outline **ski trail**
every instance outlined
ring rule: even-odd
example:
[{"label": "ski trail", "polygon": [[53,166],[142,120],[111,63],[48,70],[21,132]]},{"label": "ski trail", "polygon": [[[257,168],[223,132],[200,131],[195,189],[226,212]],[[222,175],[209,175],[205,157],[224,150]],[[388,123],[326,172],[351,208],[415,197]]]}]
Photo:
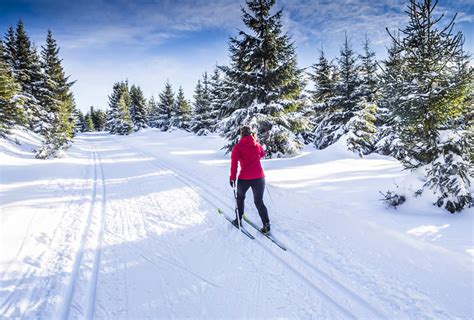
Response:
[{"label": "ski trail", "polygon": [[[106,187],[104,174],[100,156],[96,150],[95,144],[91,146],[93,157],[93,178],[92,195],[87,217],[84,223],[76,256],[74,260],[74,264],[69,279],[69,283],[65,295],[62,308],[59,314],[61,319],[68,319],[73,317],[72,311],[75,310],[84,317],[89,319],[93,318],[94,312],[101,253],[102,241],[104,231],[106,200]],[[94,218],[98,218],[98,231],[92,229]],[[90,246],[93,253],[92,264],[89,256],[85,257]],[[100,217],[95,217],[98,213]],[[85,294],[83,288],[85,285]]]},{"label": "ski trail", "polygon": [[[375,315],[378,318],[383,318],[387,317],[383,313],[372,306],[372,305],[359,295],[355,293],[337,280],[331,277],[326,273],[309,262],[300,255],[286,246],[286,244],[282,243],[284,245],[288,248],[290,254],[308,268],[318,275],[318,276],[324,283],[324,288],[332,287],[346,296],[349,297],[349,301],[355,302],[364,309]],[[226,207],[233,210],[233,209],[229,204],[222,201],[221,198],[216,195],[214,191],[205,186],[199,181],[187,175],[179,174],[178,177],[189,181],[191,187],[193,183],[205,191],[212,196]],[[160,160],[160,164],[164,164],[164,167],[175,172],[179,172],[178,169]],[[289,267],[292,268],[290,264],[284,260],[280,261]],[[279,259],[282,257],[277,257],[272,251],[271,254]],[[308,279],[307,278],[301,274],[302,278]],[[298,273],[297,269],[293,270]],[[212,200],[211,203],[216,204]],[[200,192],[201,196],[204,193]],[[157,160],[156,157],[153,158]]]},{"label": "ski trail", "polygon": [[106,215],[106,188],[104,172],[101,157],[96,151],[98,158],[98,162],[100,170],[102,192],[101,196],[100,221],[99,233],[95,242],[96,244],[94,260],[93,266],[93,270],[89,284],[88,295],[88,301],[86,314],[86,318],[92,319],[94,315],[98,280],[100,263],[102,250],[102,243],[104,232],[105,221]]},{"label": "ski trail", "polygon": [[[184,174],[178,174],[179,170],[165,162],[148,153],[128,145],[127,146],[146,156],[155,159],[152,163],[156,164],[157,168],[168,170],[174,173],[175,177],[194,190],[204,199],[215,207],[219,207],[223,206],[233,211],[234,209],[227,203],[217,196],[213,190],[211,190],[196,179]],[[273,257],[283,265],[295,276],[319,295],[327,302],[347,318],[357,318],[357,316],[350,311],[330,295],[320,289],[321,283],[318,287],[311,278],[311,276],[305,275],[280,256],[269,249],[262,243],[256,239],[255,243],[257,243],[266,250],[267,253]],[[349,305],[353,306],[353,301],[365,310],[379,318],[385,317],[382,312],[373,307],[361,297],[356,294],[336,280],[330,277],[326,273],[319,272],[318,278],[325,279],[324,288],[330,286],[335,293],[334,295],[340,297],[341,292],[346,298],[344,303],[351,302]],[[309,274],[314,276],[318,269],[294,252],[292,252],[292,256],[297,256],[300,261],[310,270]],[[216,199],[222,205],[220,206],[216,204]],[[367,315],[367,312],[361,314]]]}]

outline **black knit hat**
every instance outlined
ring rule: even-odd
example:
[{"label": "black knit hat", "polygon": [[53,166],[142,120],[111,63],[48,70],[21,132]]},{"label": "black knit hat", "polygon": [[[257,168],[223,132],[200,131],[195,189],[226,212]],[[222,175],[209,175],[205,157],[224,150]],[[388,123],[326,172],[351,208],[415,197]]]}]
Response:
[{"label": "black knit hat", "polygon": [[248,136],[252,134],[253,133],[251,127],[249,126],[242,126],[240,130],[240,134],[245,137],[246,136]]}]

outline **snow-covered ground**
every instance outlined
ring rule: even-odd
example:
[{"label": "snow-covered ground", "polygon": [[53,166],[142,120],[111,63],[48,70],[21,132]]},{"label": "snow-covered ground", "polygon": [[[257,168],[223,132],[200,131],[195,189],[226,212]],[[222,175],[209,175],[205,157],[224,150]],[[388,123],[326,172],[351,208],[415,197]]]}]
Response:
[{"label": "snow-covered ground", "polygon": [[[224,142],[218,136],[198,137],[182,132],[163,133],[155,130],[146,130],[127,137],[111,136],[105,133],[79,135],[65,158],[45,161],[33,159],[30,149],[39,143],[34,135],[17,130],[15,134],[23,144],[19,146],[7,141],[0,141],[1,183],[0,243],[0,318],[159,318],[372,318],[472,318],[474,277],[473,208],[452,215],[425,202],[410,200],[397,210],[387,209],[381,201],[379,191],[385,191],[406,178],[407,174],[394,159],[375,155],[362,159],[345,151],[341,143],[319,152],[308,147],[298,158],[263,160],[267,176],[266,204],[269,209],[274,235],[288,247],[286,253],[250,228],[256,239],[249,240],[216,213],[220,207],[229,215],[233,214],[233,194],[228,184],[229,159],[220,149]],[[246,213],[255,221],[259,222],[249,191]]]}]

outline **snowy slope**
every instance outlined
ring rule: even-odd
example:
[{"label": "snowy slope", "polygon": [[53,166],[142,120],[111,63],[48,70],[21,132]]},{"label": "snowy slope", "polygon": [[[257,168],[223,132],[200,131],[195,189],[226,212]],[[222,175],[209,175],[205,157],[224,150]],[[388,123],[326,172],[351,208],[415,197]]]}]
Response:
[{"label": "snowy slope", "polygon": [[[198,137],[182,132],[163,133],[155,130],[145,130],[127,137],[110,136],[104,133],[85,134],[78,137],[65,158],[43,161],[33,159],[26,145],[18,146],[2,141],[0,145],[1,175],[0,258],[0,317],[41,318],[206,318],[276,318],[440,318],[473,317],[473,208],[453,216],[427,203],[410,201],[398,210],[387,209],[379,200],[378,190],[385,191],[408,175],[394,159],[375,155],[362,160],[345,150],[341,143],[322,151],[307,149],[297,158],[264,160],[268,186],[265,196],[275,236],[289,248],[286,253],[250,229],[257,239],[251,241],[231,227],[216,211],[219,207],[231,216],[233,209],[233,195],[228,183],[229,159],[220,149],[224,143],[218,136]],[[255,221],[259,222],[249,191],[246,213]],[[21,139],[34,146],[37,142],[33,136],[24,133]]]}]

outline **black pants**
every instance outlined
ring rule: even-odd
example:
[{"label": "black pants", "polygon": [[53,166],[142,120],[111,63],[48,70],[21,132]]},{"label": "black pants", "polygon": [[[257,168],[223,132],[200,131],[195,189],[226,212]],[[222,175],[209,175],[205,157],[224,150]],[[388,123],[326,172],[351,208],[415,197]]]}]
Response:
[{"label": "black pants", "polygon": [[254,199],[254,203],[257,209],[261,219],[264,224],[269,222],[268,212],[266,207],[263,202],[263,196],[265,188],[265,178],[259,178],[261,179],[247,180],[238,180],[237,187],[237,200],[238,212],[241,220],[244,213],[244,206],[246,193],[251,186],[253,194]]}]

